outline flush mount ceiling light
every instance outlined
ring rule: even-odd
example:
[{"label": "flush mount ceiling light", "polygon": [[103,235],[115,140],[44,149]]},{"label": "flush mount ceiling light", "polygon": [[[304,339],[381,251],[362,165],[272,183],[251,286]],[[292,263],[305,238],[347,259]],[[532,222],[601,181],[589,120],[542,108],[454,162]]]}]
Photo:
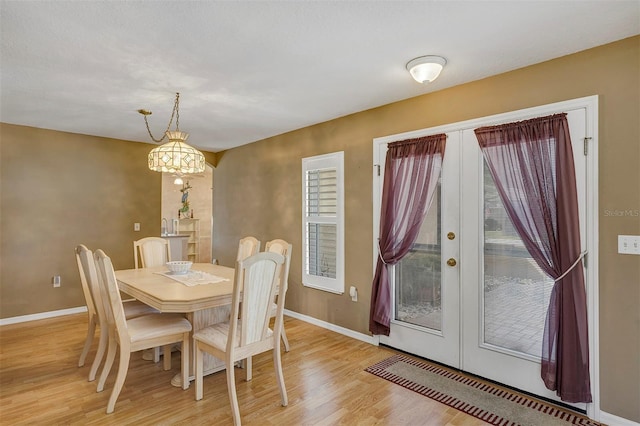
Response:
[{"label": "flush mount ceiling light", "polygon": [[424,56],[413,59],[406,64],[406,68],[417,82],[421,83],[432,82],[438,77],[443,68],[446,63],[446,59],[442,57],[430,55],[432,56]]},{"label": "flush mount ceiling light", "polygon": [[[176,97],[172,114],[167,129],[162,138],[158,139],[154,138],[149,127],[147,116],[152,114],[151,112],[143,109],[137,111],[143,115],[148,132],[152,140],[158,143],[162,142],[166,138],[170,141],[153,149],[148,156],[148,163],[149,169],[159,172],[165,172],[179,174],[185,174],[202,173],[205,169],[205,159],[202,153],[185,142],[189,135],[185,132],[179,131],[179,93],[176,93]],[[175,115],[176,123],[175,131],[169,131]]]}]

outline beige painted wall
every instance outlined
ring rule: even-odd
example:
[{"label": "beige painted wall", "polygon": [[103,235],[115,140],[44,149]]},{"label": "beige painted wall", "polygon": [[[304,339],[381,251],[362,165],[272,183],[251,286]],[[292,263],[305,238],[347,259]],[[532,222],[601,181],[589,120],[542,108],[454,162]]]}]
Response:
[{"label": "beige painted wall", "polygon": [[[252,234],[264,242],[274,238],[283,238],[294,244],[287,304],[288,309],[363,333],[368,333],[368,315],[373,271],[372,246],[372,138],[592,95],[600,95],[599,136],[599,235],[601,408],[607,412],[639,423],[640,416],[640,256],[618,255],[617,251],[617,234],[640,235],[640,218],[613,216],[606,211],[640,209],[640,36],[489,78],[337,119],[227,151],[218,156],[218,165],[214,172],[214,248],[221,263],[232,266],[239,237]],[[355,285],[359,291],[359,302],[353,303],[347,294],[335,295],[301,286],[301,158],[341,150],[345,153],[346,221],[346,286]]]},{"label": "beige painted wall", "polygon": [[[101,248],[110,256],[116,269],[133,268],[133,241],[146,236],[157,235],[159,229],[161,174],[147,169],[147,155],[152,145],[12,125],[1,123],[0,127],[1,227],[0,316],[4,318],[83,306],[84,300],[73,250],[76,245],[82,243],[94,250]],[[53,288],[51,281],[53,275],[61,275],[61,288]],[[134,222],[141,223],[141,232],[134,232]]]}]

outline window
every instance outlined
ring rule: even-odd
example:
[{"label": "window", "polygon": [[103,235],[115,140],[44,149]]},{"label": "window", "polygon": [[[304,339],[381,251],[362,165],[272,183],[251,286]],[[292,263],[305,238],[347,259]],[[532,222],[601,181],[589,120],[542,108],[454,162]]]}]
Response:
[{"label": "window", "polygon": [[303,205],[303,269],[302,283],[306,286],[340,294],[344,292],[344,209],[343,205],[344,183],[343,173],[344,161],[344,152],[337,152],[324,155],[306,158],[302,159]]}]

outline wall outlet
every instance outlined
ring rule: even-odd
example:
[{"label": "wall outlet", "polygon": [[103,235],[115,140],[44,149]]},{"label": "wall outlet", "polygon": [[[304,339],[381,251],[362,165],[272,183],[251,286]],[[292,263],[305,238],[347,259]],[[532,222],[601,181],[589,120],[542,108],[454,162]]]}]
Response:
[{"label": "wall outlet", "polygon": [[134,223],[134,231],[140,231],[140,223]]},{"label": "wall outlet", "polygon": [[631,254],[640,255],[640,236],[624,235],[618,235],[618,254]]},{"label": "wall outlet", "polygon": [[358,298],[357,289],[355,286],[351,286],[349,292],[349,294],[353,302],[357,302]]},{"label": "wall outlet", "polygon": [[54,289],[55,288],[57,288],[61,286],[61,277],[59,276],[53,276],[52,281]]}]

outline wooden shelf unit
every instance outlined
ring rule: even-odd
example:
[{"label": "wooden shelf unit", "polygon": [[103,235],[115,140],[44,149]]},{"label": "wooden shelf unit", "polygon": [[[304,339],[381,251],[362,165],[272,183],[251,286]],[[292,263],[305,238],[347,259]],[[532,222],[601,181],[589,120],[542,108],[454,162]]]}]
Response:
[{"label": "wooden shelf unit", "polygon": [[179,233],[185,235],[190,235],[187,243],[187,260],[194,262],[194,263],[199,262],[199,250],[200,230],[199,219],[179,219]]}]

